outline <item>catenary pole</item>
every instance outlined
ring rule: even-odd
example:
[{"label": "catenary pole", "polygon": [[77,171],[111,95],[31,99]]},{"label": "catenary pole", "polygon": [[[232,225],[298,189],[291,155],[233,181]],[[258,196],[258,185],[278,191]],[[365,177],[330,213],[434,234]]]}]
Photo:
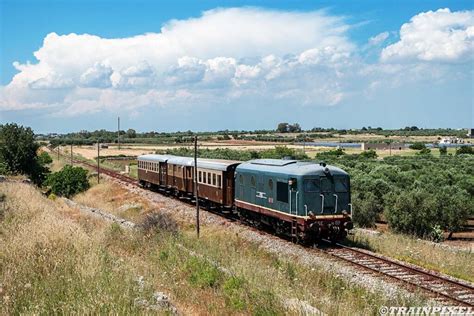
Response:
[{"label": "catenary pole", "polygon": [[199,204],[198,183],[197,158],[197,134],[194,139],[194,180],[196,207],[196,228],[197,236],[199,239],[200,233],[200,227]]}]

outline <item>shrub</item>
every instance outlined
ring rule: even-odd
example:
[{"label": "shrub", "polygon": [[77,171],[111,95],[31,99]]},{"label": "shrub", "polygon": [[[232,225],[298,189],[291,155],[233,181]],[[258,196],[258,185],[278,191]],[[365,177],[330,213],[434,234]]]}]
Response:
[{"label": "shrub", "polygon": [[447,155],[447,147],[445,146],[441,146],[440,148],[439,146],[439,151],[440,155]]},{"label": "shrub", "polygon": [[372,150],[363,151],[359,156],[363,158],[366,158],[373,159],[377,158],[377,154],[376,151],[375,151],[371,149]]},{"label": "shrub", "polygon": [[430,149],[425,147],[425,148],[422,149],[416,154],[421,155],[429,155],[431,154],[431,150]]},{"label": "shrub", "polygon": [[53,173],[47,178],[46,183],[51,189],[51,192],[56,195],[61,196],[70,197],[78,193],[85,191],[89,188],[89,184],[87,176],[87,170],[80,167],[74,167],[69,165],[65,165],[60,171]]},{"label": "shrub", "polygon": [[374,193],[370,192],[365,193],[359,193],[354,195],[353,200],[354,210],[354,214],[353,219],[356,224],[361,227],[375,227],[375,221],[377,220],[382,209],[381,205]]},{"label": "shrub", "polygon": [[408,147],[411,149],[416,150],[421,150],[425,148],[426,148],[425,144],[420,142],[416,142],[412,144]]},{"label": "shrub", "polygon": [[387,203],[387,208],[385,211],[385,217],[388,221],[389,227],[395,231],[415,235],[421,237],[426,237],[430,234],[433,227],[441,220],[437,215],[437,204],[433,196],[424,190],[415,189],[407,192],[392,192],[388,194]]},{"label": "shrub", "polygon": [[140,226],[142,230],[146,233],[150,233],[163,232],[163,231],[168,232],[175,234],[178,232],[178,225],[176,222],[169,214],[160,212],[156,212],[147,215],[143,221]]},{"label": "shrub", "polygon": [[456,155],[465,154],[474,154],[474,151],[472,146],[462,146],[456,150]]}]

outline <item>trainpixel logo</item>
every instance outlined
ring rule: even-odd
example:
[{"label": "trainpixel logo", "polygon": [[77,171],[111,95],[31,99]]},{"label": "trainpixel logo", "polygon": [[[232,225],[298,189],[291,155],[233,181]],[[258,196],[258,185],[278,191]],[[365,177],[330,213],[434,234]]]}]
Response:
[{"label": "trainpixel logo", "polygon": [[410,316],[421,315],[474,315],[474,310],[472,307],[454,306],[432,306],[416,307],[394,306],[382,306],[378,309],[381,316],[390,315]]}]

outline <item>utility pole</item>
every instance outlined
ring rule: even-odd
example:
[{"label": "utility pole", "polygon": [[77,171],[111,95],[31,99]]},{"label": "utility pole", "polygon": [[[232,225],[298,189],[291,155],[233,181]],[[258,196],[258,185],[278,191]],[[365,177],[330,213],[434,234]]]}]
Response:
[{"label": "utility pole", "polygon": [[97,144],[97,182],[99,185],[100,179],[100,143],[98,139]]},{"label": "utility pole", "polygon": [[199,198],[198,191],[199,193],[198,187],[198,183],[197,158],[197,134],[194,139],[194,180],[196,207],[196,226],[197,236],[199,239],[200,233],[200,229],[199,210]]},{"label": "utility pole", "polygon": [[71,166],[73,166],[73,146],[72,141],[70,147],[71,162]]},{"label": "utility pole", "polygon": [[117,135],[118,141],[118,148],[120,151],[120,117],[118,117],[118,137]]}]

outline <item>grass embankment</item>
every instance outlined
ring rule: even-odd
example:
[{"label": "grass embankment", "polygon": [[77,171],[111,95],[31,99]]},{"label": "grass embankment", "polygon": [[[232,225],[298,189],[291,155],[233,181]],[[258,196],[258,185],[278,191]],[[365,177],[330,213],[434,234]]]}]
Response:
[{"label": "grass embankment", "polygon": [[[285,299],[295,298],[303,300],[329,314],[375,314],[380,305],[404,306],[423,303],[396,297],[388,299],[348,283],[336,275],[326,273],[318,267],[303,266],[290,260],[284,260],[259,248],[257,244],[248,242],[236,235],[220,227],[203,227],[201,239],[196,240],[192,225],[184,225],[178,233],[163,229],[146,233],[142,230],[130,231],[83,214],[76,210],[68,207],[60,200],[48,200],[31,186],[17,183],[1,183],[0,191],[6,194],[6,201],[1,209],[0,232],[0,288],[1,314],[35,313],[86,314],[105,313],[119,313],[123,314],[146,312],[143,308],[135,304],[136,299],[150,299],[153,291],[162,291],[171,295],[173,303],[185,314],[274,314],[294,313],[285,308]],[[202,255],[228,270],[232,274],[227,274],[206,259],[193,255],[186,248]],[[136,280],[143,275],[144,284],[143,289]],[[111,207],[115,201],[111,199],[105,207]]]},{"label": "grass embankment", "polygon": [[386,232],[379,235],[371,235],[361,232],[356,232],[353,236],[349,236],[349,240],[352,244],[390,257],[444,273],[458,278],[474,282],[474,253],[466,251],[457,251],[453,249],[439,247],[432,243],[408,236]]}]

